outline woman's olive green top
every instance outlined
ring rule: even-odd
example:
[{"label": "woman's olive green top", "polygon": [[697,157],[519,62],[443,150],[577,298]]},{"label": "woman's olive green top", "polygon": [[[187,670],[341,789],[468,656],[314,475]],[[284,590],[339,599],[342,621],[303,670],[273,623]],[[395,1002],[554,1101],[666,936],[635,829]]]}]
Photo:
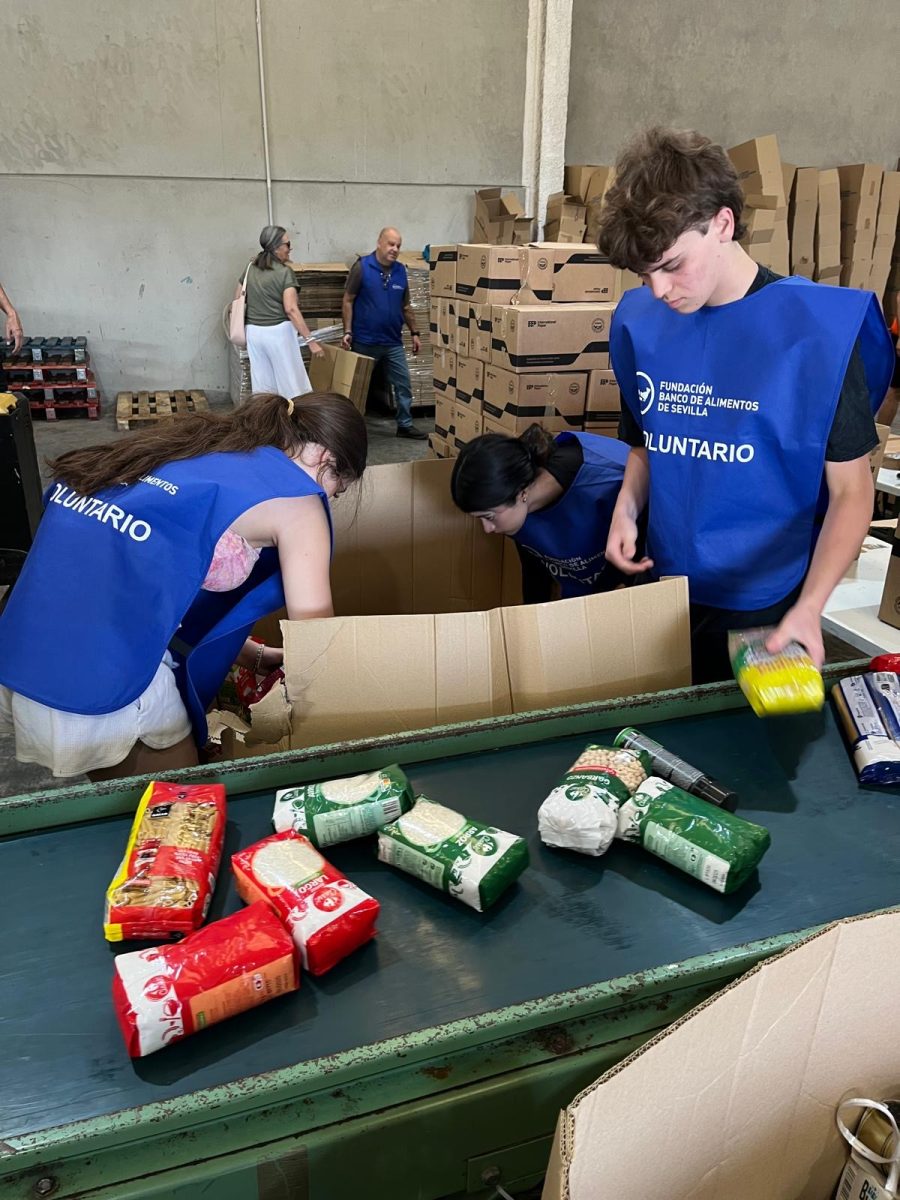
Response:
[{"label": "woman's olive green top", "polygon": [[251,264],[247,276],[246,297],[247,301],[246,316],[246,323],[259,326],[272,326],[280,324],[288,320],[284,307],[283,294],[288,287],[296,288],[296,281],[293,271],[284,264],[276,263],[269,269],[261,269]]}]

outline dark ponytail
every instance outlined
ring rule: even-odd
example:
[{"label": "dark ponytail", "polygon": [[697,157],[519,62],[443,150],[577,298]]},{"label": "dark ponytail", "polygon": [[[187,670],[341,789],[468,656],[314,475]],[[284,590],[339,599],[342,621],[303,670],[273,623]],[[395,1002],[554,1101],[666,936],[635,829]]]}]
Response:
[{"label": "dark ponytail", "polygon": [[498,434],[486,434],[474,439],[463,447],[455,463],[451,478],[451,494],[456,505],[464,512],[483,512],[515,503],[520,492],[534,481],[539,470],[544,467],[555,444],[553,437],[534,423],[519,438]]}]

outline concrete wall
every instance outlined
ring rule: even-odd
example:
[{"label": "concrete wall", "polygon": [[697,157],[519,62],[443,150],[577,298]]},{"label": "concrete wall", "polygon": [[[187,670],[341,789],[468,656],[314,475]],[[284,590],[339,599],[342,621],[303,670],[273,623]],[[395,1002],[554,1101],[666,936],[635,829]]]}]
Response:
[{"label": "concrete wall", "polygon": [[[86,334],[107,404],[120,388],[227,387],[227,348],[220,315],[267,219],[254,0],[12,0],[0,8],[0,43],[4,48],[4,109],[0,140],[3,204],[0,222],[0,279],[18,306],[28,334]],[[409,248],[468,237],[474,186],[521,184],[524,75],[528,17],[527,0],[372,0],[323,5],[310,0],[261,0],[274,219],[292,232],[294,259],[333,260],[370,249],[382,224],[398,224]]]},{"label": "concrete wall", "polygon": [[869,160],[895,168],[900,150],[897,93],[900,4],[895,0],[870,0],[856,5],[842,0],[755,0],[751,3],[668,3],[663,0],[575,0],[566,162],[611,162],[621,144],[637,129],[657,123],[698,129],[728,146],[765,133],[777,133],[784,159],[802,165],[828,166]]}]

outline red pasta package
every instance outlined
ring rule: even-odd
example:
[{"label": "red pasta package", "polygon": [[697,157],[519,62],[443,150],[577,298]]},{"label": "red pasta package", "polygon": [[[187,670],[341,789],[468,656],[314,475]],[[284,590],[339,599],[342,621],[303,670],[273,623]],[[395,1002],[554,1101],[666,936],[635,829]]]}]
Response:
[{"label": "red pasta package", "polygon": [[114,962],[113,999],[116,1014],[130,1057],[143,1057],[211,1025],[300,987],[298,953],[289,934],[267,904],[257,902],[190,935],[181,942],[118,955]]},{"label": "red pasta package", "polygon": [[290,829],[271,836],[231,856],[238,893],[249,903],[265,899],[289,929],[300,952],[304,969],[315,975],[323,974],[375,935],[375,925],[380,909],[380,904],[350,881],[318,852],[307,838]]},{"label": "red pasta package", "polygon": [[123,859],[106,893],[104,935],[110,943],[126,939],[167,940],[185,936],[199,927],[205,919],[220,863],[226,819],[225,788],[218,784],[185,785],[153,781],[146,789],[138,805]]}]

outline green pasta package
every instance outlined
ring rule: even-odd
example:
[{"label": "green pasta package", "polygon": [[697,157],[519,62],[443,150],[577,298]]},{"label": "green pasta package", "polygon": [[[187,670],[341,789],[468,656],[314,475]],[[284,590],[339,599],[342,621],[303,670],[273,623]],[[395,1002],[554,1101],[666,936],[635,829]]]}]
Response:
[{"label": "green pasta package", "polygon": [[413,790],[405,774],[398,765],[394,764],[381,769],[361,775],[277,790],[272,822],[277,833],[291,830],[304,836],[318,849],[371,834],[396,819],[411,808],[414,798]]},{"label": "green pasta package", "polygon": [[457,812],[419,796],[409,812],[378,832],[378,858],[454,897],[479,911],[489,908],[529,865],[528,845],[523,838],[466,818]]},{"label": "green pasta package", "polygon": [[650,776],[619,809],[617,837],[635,843],[722,893],[732,893],[746,881],[770,845],[769,830],[723,810],[719,809],[664,780]]}]

